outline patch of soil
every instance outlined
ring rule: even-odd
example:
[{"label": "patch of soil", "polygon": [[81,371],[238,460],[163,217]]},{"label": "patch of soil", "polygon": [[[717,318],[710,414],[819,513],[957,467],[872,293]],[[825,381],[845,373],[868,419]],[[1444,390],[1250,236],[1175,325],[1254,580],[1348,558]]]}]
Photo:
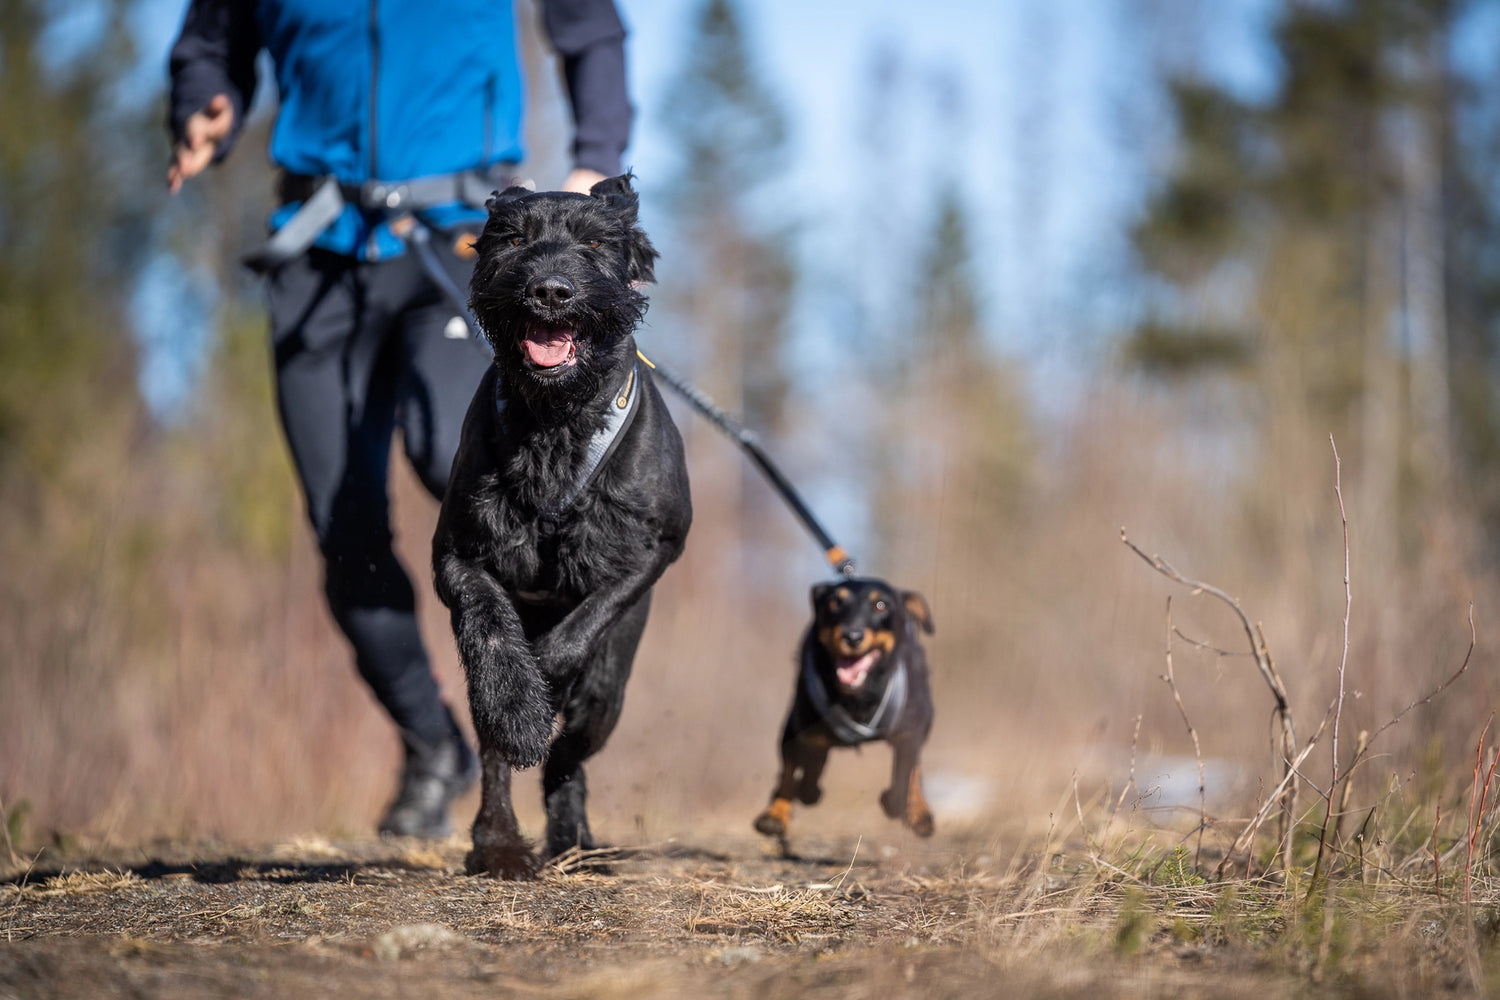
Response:
[{"label": "patch of soil", "polygon": [[1258,996],[1299,992],[1299,983],[1230,949],[1176,947],[1170,940],[1133,957],[1122,956],[1068,904],[1070,924],[1059,923],[1056,882],[1001,869],[979,846],[952,841],[885,849],[887,856],[870,857],[853,844],[807,844],[800,858],[765,852],[765,844],[747,839],[709,844],[670,844],[569,858],[534,882],[512,883],[461,874],[465,844],[337,843],[311,839],[254,851],[186,843],[34,866],[0,881],[0,997],[410,997],[780,997],[1033,996]]}]

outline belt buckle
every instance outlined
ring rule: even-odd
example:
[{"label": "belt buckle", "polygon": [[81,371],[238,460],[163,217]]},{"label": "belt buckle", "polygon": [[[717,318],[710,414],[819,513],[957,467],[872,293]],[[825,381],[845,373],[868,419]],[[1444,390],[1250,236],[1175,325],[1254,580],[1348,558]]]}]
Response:
[{"label": "belt buckle", "polygon": [[406,183],[395,183],[376,180],[367,180],[360,186],[362,207],[380,209],[395,210],[404,206],[410,199],[410,190]]}]

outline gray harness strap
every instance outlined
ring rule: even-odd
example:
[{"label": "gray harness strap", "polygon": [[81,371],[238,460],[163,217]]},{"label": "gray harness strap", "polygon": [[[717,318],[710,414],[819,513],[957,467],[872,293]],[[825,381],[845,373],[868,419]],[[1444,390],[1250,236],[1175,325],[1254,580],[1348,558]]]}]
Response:
[{"label": "gray harness strap", "polygon": [[515,164],[500,163],[484,169],[427,176],[401,181],[369,180],[360,185],[342,185],[331,175],[315,178],[293,178],[316,186],[303,201],[301,207],[265,242],[242,257],[242,262],[253,270],[264,273],[306,252],[326,229],[341,215],[346,204],[355,204],[365,209],[387,213],[418,212],[436,205],[457,202],[478,208],[484,206],[490,194],[513,183],[532,187],[531,182],[514,177]]},{"label": "gray harness strap", "polygon": [[902,711],[907,695],[907,677],[904,663],[899,663],[872,718],[866,723],[854,719],[843,706],[833,703],[813,663],[813,645],[809,643],[804,646],[801,667],[801,678],[804,689],[819,715],[840,741],[846,744],[857,744],[884,738]]},{"label": "gray harness strap", "polygon": [[[606,412],[605,424],[590,440],[579,476],[555,507],[539,512],[543,520],[556,521],[569,509],[594,479],[616,447],[623,432],[630,424],[639,408],[638,403],[640,395],[638,364],[633,364],[622,386],[611,400]],[[496,415],[503,411],[507,401],[500,395],[501,387],[497,379],[495,394]]]}]

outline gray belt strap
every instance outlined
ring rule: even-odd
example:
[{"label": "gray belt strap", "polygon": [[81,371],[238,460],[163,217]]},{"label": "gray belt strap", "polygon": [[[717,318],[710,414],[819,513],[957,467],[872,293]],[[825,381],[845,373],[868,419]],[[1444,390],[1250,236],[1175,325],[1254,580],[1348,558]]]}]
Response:
[{"label": "gray belt strap", "polygon": [[483,170],[473,170],[415,178],[403,181],[370,180],[356,187],[340,185],[331,175],[322,179],[313,193],[304,200],[298,211],[263,244],[243,257],[242,262],[256,272],[266,272],[304,253],[341,214],[346,203],[353,203],[365,209],[390,213],[418,212],[434,206],[460,202],[477,208],[483,207],[494,191],[514,183],[530,184],[514,177],[515,164],[505,163]]},{"label": "gray belt strap", "polygon": [[303,254],[332,223],[338,219],[343,210],[345,202],[339,183],[331,176],[324,180],[314,193],[304,201],[298,211],[263,244],[243,257],[241,262],[256,272],[266,272]]}]

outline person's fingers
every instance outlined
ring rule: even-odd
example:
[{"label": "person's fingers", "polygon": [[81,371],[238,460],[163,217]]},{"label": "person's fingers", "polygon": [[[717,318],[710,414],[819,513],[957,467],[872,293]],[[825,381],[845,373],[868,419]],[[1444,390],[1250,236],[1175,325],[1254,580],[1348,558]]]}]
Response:
[{"label": "person's fingers", "polygon": [[189,116],[184,126],[182,140],[175,145],[167,177],[170,193],[177,193],[184,181],[202,172],[212,161],[219,143],[228,137],[234,122],[233,106],[227,95],[219,94],[212,97],[204,109]]},{"label": "person's fingers", "polygon": [[186,179],[193,177],[205,170],[211,162],[216,148],[217,142],[200,141],[193,145],[188,142],[180,143],[174,148],[172,161],[169,166],[168,173],[169,191],[175,193]]},{"label": "person's fingers", "polygon": [[218,94],[211,99],[203,114],[203,137],[209,141],[217,143],[227,137],[234,123],[234,114],[233,107],[227,95]]},{"label": "person's fingers", "polygon": [[560,190],[587,194],[594,184],[606,179],[604,175],[598,171],[586,168],[576,168],[570,172]]}]

